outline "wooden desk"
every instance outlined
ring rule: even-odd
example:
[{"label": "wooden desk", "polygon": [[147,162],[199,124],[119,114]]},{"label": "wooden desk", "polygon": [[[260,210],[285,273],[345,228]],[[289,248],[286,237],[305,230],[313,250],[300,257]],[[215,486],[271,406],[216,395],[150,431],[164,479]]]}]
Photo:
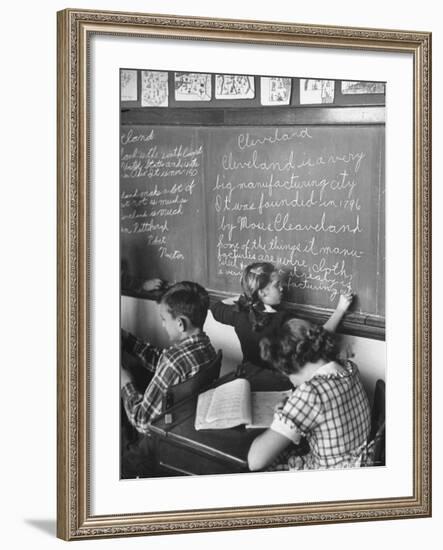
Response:
[{"label": "wooden desk", "polygon": [[[185,475],[191,475],[248,472],[247,453],[254,438],[263,430],[247,429],[243,426],[222,430],[195,430],[194,425],[197,400],[197,396],[193,396],[171,408],[165,413],[153,421],[151,428],[151,432],[154,437],[157,461],[162,468],[168,471]],[[291,386],[288,379],[271,371],[261,369],[249,364],[243,366],[238,374],[250,380],[252,391],[276,390],[288,390]],[[227,380],[223,378],[218,382],[222,383]],[[173,420],[167,424],[168,419]]]}]

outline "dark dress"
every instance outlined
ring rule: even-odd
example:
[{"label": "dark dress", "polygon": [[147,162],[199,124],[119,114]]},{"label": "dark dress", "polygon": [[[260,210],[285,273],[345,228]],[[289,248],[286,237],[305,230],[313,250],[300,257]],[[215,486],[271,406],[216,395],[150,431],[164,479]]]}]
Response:
[{"label": "dark dress", "polygon": [[279,310],[275,312],[263,313],[266,318],[264,327],[258,331],[253,330],[248,311],[240,310],[237,305],[228,305],[221,302],[218,302],[211,306],[211,311],[216,321],[228,325],[233,326],[239,339],[243,355],[243,361],[252,363],[265,368],[269,368],[268,364],[261,360],[260,355],[259,344],[260,340],[264,337],[272,336],[290,316],[287,311]]}]

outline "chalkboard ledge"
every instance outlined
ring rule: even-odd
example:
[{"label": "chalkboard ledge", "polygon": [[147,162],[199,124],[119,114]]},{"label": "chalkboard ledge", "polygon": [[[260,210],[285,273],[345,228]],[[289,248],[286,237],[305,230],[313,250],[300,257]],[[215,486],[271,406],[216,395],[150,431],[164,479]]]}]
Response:
[{"label": "chalkboard ledge", "polygon": [[[385,340],[385,318],[358,312],[353,312],[352,310],[346,313],[337,330],[338,333],[362,337],[379,340]],[[300,304],[284,303],[284,307],[294,312],[297,317],[319,324],[323,324],[328,320],[332,313],[333,309],[315,307]]]}]

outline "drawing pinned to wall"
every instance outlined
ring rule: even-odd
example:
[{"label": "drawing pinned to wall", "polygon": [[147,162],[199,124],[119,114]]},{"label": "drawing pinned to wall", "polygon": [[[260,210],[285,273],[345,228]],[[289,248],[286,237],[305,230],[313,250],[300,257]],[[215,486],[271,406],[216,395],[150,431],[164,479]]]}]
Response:
[{"label": "drawing pinned to wall", "polygon": [[211,74],[195,73],[182,73],[176,72],[174,78],[175,96],[175,100],[180,101],[210,101],[211,99],[212,88],[211,83]]},{"label": "drawing pinned to wall", "polygon": [[342,94],[385,94],[385,87],[384,83],[376,82],[352,81],[341,81],[341,90]]},{"label": "drawing pinned to wall", "polygon": [[141,97],[141,106],[146,107],[168,107],[168,72],[152,71],[141,71],[142,78]]},{"label": "drawing pinned to wall", "polygon": [[216,86],[215,95],[216,99],[250,99],[255,97],[254,77],[243,75],[224,75],[216,74]]},{"label": "drawing pinned to wall", "polygon": [[291,91],[291,78],[277,77],[261,77],[260,81],[261,85],[261,105],[288,105],[290,101]]},{"label": "drawing pinned to wall", "polygon": [[304,79],[300,79],[300,104],[319,104],[332,103],[334,100],[334,88],[335,82],[331,80]]},{"label": "drawing pinned to wall", "polygon": [[131,70],[121,69],[121,101],[137,101],[138,96],[137,93],[137,70]]}]

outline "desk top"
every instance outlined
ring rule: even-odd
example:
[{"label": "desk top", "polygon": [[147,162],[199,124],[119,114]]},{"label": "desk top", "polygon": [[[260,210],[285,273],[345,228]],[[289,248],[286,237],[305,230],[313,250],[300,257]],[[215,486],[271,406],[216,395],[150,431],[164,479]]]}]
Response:
[{"label": "desk top", "polygon": [[[153,421],[151,427],[153,434],[177,447],[177,451],[186,450],[195,455],[195,468],[189,473],[231,473],[248,471],[247,460],[247,455],[252,442],[263,429],[247,429],[243,426],[221,430],[195,430],[194,423],[198,396],[194,396],[176,405],[167,411],[169,418],[164,414]],[[239,370],[238,375],[247,378],[250,382],[252,391],[271,391],[286,390],[291,388],[288,378],[272,371],[263,369],[250,364],[243,364]],[[197,464],[199,457],[206,464],[204,457],[208,458],[218,465],[211,470],[211,466],[201,467]],[[223,383],[231,378],[222,377],[219,383]],[[172,419],[169,424],[165,421]]]}]

